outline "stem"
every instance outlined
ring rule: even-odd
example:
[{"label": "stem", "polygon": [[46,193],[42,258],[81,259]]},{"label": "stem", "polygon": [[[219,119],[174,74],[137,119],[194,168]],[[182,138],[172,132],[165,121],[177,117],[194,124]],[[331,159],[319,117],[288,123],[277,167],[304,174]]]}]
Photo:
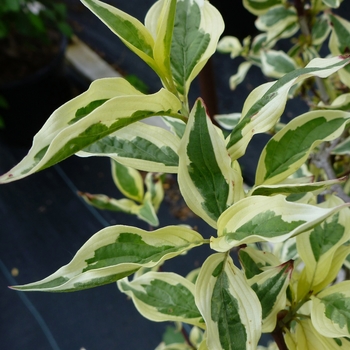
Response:
[{"label": "stem", "polygon": [[277,324],[276,327],[272,333],[271,334],[275,341],[277,346],[278,346],[279,350],[288,350],[288,349],[285,342],[282,330],[281,326],[280,328],[277,322]]}]

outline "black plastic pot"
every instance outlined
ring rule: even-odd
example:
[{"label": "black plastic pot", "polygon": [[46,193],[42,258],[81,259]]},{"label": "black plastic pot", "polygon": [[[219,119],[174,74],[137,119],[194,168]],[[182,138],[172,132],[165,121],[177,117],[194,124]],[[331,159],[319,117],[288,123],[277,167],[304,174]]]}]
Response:
[{"label": "black plastic pot", "polygon": [[8,105],[8,108],[0,108],[0,115],[4,122],[5,126],[0,132],[0,137],[6,142],[14,146],[29,147],[33,137],[46,121],[52,112],[70,98],[70,90],[68,82],[64,75],[64,56],[67,44],[67,39],[63,37],[59,51],[52,61],[37,71],[23,79],[0,85],[0,93],[5,99]]}]

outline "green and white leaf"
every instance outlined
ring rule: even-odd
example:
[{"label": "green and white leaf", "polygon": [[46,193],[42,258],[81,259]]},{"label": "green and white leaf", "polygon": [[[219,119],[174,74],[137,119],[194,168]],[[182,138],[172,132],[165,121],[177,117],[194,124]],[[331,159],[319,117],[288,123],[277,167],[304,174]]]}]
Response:
[{"label": "green and white leaf", "polygon": [[231,90],[235,90],[238,85],[243,82],[246,77],[249,70],[252,66],[252,63],[247,61],[245,61],[238,66],[238,70],[237,73],[229,77],[229,85]]},{"label": "green and white leaf", "polygon": [[138,202],[142,202],[144,195],[144,186],[143,179],[139,171],[138,171],[133,168],[124,166],[111,158],[111,166],[112,178],[116,186],[123,195],[128,198],[134,200]]},{"label": "green and white leaf", "polygon": [[350,93],[344,93],[337,97],[331,104],[327,105],[321,102],[317,105],[320,107],[326,109],[332,109],[348,111],[350,110]]},{"label": "green and white leaf", "polygon": [[282,4],[282,0],[243,0],[243,4],[246,9],[250,12],[258,16],[259,16],[265,13],[271,8],[276,5]]},{"label": "green and white leaf", "polygon": [[115,199],[103,194],[92,194],[85,192],[78,192],[79,196],[80,196],[84,199],[86,203],[95,207],[102,210],[107,210],[119,212],[123,212],[129,214],[134,214],[138,211],[139,205],[132,200],[124,198],[122,199]]},{"label": "green and white leaf", "polygon": [[255,181],[256,185],[265,184],[274,184],[282,181],[295,172],[307,159],[311,151],[323,141],[331,141],[341,135],[350,117],[350,113],[339,111],[324,111],[316,110],[304,114],[294,119],[275,135],[269,141],[261,153],[257,168]]},{"label": "green and white leaf", "polygon": [[248,280],[248,283],[257,295],[262,307],[262,332],[266,333],[271,332],[275,329],[277,320],[277,314],[286,307],[286,292],[290,279],[293,268],[293,261],[288,262],[279,266],[269,268]]},{"label": "green and white leaf", "polygon": [[155,208],[153,205],[151,193],[147,192],[144,196],[142,205],[138,208],[137,215],[140,219],[145,221],[151,225],[151,226],[155,227],[159,226],[159,222]]},{"label": "green and white leaf", "polygon": [[337,155],[349,155],[350,153],[350,137],[347,137],[345,140],[340,143],[333,149],[332,150],[332,154]]},{"label": "green and white leaf", "polygon": [[81,157],[100,156],[109,157],[126,166],[145,171],[152,172],[159,172],[176,173],[178,170],[178,158],[177,151],[180,144],[180,139],[164,128],[147,124],[142,122],[135,122],[95,142],[76,154]]},{"label": "green and white leaf", "polygon": [[333,256],[333,261],[329,264],[331,265],[328,271],[328,273],[322,281],[322,282],[318,284],[313,286],[313,289],[315,294],[321,291],[325,288],[332,284],[337,278],[339,274],[341,269],[346,263],[346,259],[350,254],[350,246],[346,245],[341,245],[336,251]]},{"label": "green and white leaf", "polygon": [[316,194],[334,185],[345,181],[347,179],[345,178],[338,179],[315,182],[304,183],[300,183],[295,180],[288,181],[288,179],[276,184],[270,185],[260,185],[252,188],[251,195],[263,195],[268,196],[276,194],[295,195],[312,192],[316,192]]},{"label": "green and white leaf", "polygon": [[325,336],[317,331],[313,325],[310,319],[305,319],[297,321],[295,329],[293,333],[288,332],[285,338],[288,349],[294,350],[301,349],[319,349],[336,350],[343,349],[345,350],[349,348],[350,344],[349,340],[345,338],[330,338]]},{"label": "green and white leaf", "polygon": [[216,115],[214,116],[215,120],[220,126],[222,128],[228,130],[232,130],[238,123],[241,117],[241,113],[232,113],[228,114],[224,114]]},{"label": "green and white leaf", "polygon": [[255,276],[260,274],[264,271],[266,267],[277,266],[281,264],[280,260],[273,254],[269,252],[260,250],[256,248],[250,247],[252,246],[247,246],[247,247],[239,249],[239,259],[243,269],[245,276],[248,280]]},{"label": "green and white leaf", "polygon": [[350,281],[343,281],[332,286],[326,289],[313,298],[312,296],[312,301],[311,320],[313,325],[318,332],[324,336],[333,338],[342,337],[350,337]]},{"label": "green and white leaf", "polygon": [[267,51],[261,51],[261,67],[262,71],[266,76],[274,78],[280,78],[286,74],[292,72],[298,68],[294,60],[290,58],[287,54],[282,51],[269,50]]},{"label": "green and white leaf", "polygon": [[132,16],[106,3],[96,0],[81,0],[81,2],[95,14],[111,31],[119,37],[126,46],[144,61],[161,77],[162,73],[154,59],[154,39],[151,34],[141,22]]},{"label": "green and white leaf", "polygon": [[196,304],[204,319],[206,324],[207,344],[208,349],[233,349],[237,350],[250,349],[256,349],[261,333],[261,327],[262,313],[260,303],[256,295],[249,286],[243,274],[233,263],[232,259],[226,254],[221,253],[212,255],[204,262],[196,283],[195,296]]},{"label": "green and white leaf", "polygon": [[203,237],[195,231],[182,226],[170,226],[149,232],[133,227],[118,225],[105,228],[93,235],[80,249],[69,264],[64,266],[48,277],[40,281],[24,285],[11,287],[18,290],[29,291],[64,292],[76,291],[111,283],[130,275],[142,267],[152,267],[181,254],[192,248],[203,244]]},{"label": "green and white leaf", "polygon": [[322,0],[323,3],[327,6],[331,8],[337,8],[339,7],[342,0]]},{"label": "green and white leaf", "polygon": [[[320,284],[327,276],[331,268],[334,255],[340,246],[350,239],[350,223],[348,219],[350,214],[350,208],[343,208],[343,209],[334,214],[321,223],[316,226],[310,231],[296,237],[297,246],[300,258],[302,259],[305,265],[305,273],[311,289],[316,285]],[[345,202],[335,196],[331,196],[326,201],[321,203],[319,206],[323,208],[330,208],[341,205]]]},{"label": "green and white leaf", "polygon": [[157,212],[163,200],[164,196],[164,192],[163,183],[160,174],[147,173],[145,179],[145,184],[147,188],[147,192],[150,193],[150,196],[152,204],[156,212]]},{"label": "green and white leaf", "polygon": [[225,211],[220,217],[218,221],[218,237],[211,237],[211,248],[219,252],[224,252],[229,250],[234,247],[244,244],[254,243],[262,241],[266,241],[274,243],[282,242],[289,238],[293,237],[312,228],[333,214],[344,208],[346,204],[340,205],[333,208],[323,208],[301,203],[288,202],[285,196],[281,195],[276,195],[272,197],[254,196],[245,198],[234,204]]},{"label": "green and white leaf", "polygon": [[[332,26],[332,32],[329,41],[329,48],[332,55],[340,55],[349,56],[349,49],[350,45],[349,41],[350,29],[350,22],[342,17],[333,14],[329,15]],[[338,72],[341,81],[350,88],[350,68],[346,67]]]},{"label": "green and white leaf", "polygon": [[145,26],[152,35],[155,41],[153,51],[153,56],[156,63],[162,73],[161,75],[158,74],[163,81],[164,85],[176,95],[176,90],[173,84],[170,62],[170,56],[176,9],[177,4],[177,0],[162,0],[154,3],[147,13],[145,20]]},{"label": "green and white leaf", "polygon": [[237,37],[231,36],[223,36],[225,37],[221,38],[219,42],[217,47],[217,51],[221,53],[229,53],[232,59],[241,55],[243,48],[243,47],[240,41]]},{"label": "green and white leaf", "polygon": [[200,313],[195,304],[194,296],[195,286],[188,280],[181,276],[174,273],[160,272],[149,272],[129,282],[127,278],[118,281],[118,286],[121,291],[131,297],[136,308],[145,318],[158,322],[163,321],[171,321],[188,323],[202,328],[205,326]]},{"label": "green and white leaf", "polygon": [[224,29],[224,23],[221,15],[219,11],[207,1],[195,0],[178,0],[177,4],[175,24],[173,35],[170,60],[173,77],[177,90],[184,100],[186,100],[190,84],[216,50],[218,40]]},{"label": "green and white leaf", "polygon": [[316,46],[321,45],[326,40],[329,35],[331,31],[331,27],[329,22],[329,18],[325,14],[321,14],[323,15],[316,17],[314,25],[312,27],[311,34],[312,40],[312,44]]},{"label": "green and white leaf", "polygon": [[[176,113],[181,107],[181,103],[174,95],[163,89],[153,95],[144,95],[130,85],[126,80],[120,78],[108,79],[95,80],[91,85],[89,90],[63,105],[55,111],[34,138],[33,145],[26,157],[17,165],[7,173],[0,177],[0,182],[4,183],[14,181],[56,164],[110,134],[128,125],[153,115],[163,115],[172,111]],[[76,111],[86,107],[93,101],[107,99],[104,103],[76,121]]]},{"label": "green and white leaf", "polygon": [[296,11],[294,7],[287,7],[283,5],[278,5],[272,7],[265,13],[258,17],[255,24],[258,29],[263,32],[267,32],[267,37],[266,41],[268,42],[275,39],[283,38],[287,38],[291,36],[296,33],[299,28],[297,15]]},{"label": "green and white leaf", "polygon": [[232,187],[235,182],[235,178],[239,178],[240,174],[231,167],[231,160],[227,153],[223,136],[219,132],[214,126],[206,113],[206,109],[200,98],[195,104],[190,115],[184,136],[181,141],[181,145],[179,149],[179,168],[178,179],[180,190],[187,204],[191,210],[212,226],[216,228],[216,221],[223,211],[234,201],[235,197],[241,194],[242,188],[240,188],[234,193],[236,189]]},{"label": "green and white leaf", "polygon": [[301,68],[287,74],[274,83],[267,83],[255,89],[248,97],[243,108],[242,117],[239,123],[227,138],[227,148],[233,160],[237,159],[243,155],[249,142],[254,134],[265,132],[271,129],[279,119],[284,109],[289,90],[294,85],[312,76],[316,76],[324,78],[339,70],[350,62],[350,57],[335,57],[327,59],[313,59],[305,68]]},{"label": "green and white leaf", "polygon": [[170,131],[180,139],[182,138],[185,131],[186,125],[186,123],[179,119],[174,118],[170,117],[163,116],[162,118],[165,124],[170,130]]}]

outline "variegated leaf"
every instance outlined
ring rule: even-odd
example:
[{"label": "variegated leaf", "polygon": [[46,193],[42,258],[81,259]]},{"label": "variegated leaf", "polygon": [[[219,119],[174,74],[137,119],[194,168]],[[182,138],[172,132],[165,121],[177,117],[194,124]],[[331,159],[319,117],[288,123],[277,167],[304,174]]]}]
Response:
[{"label": "variegated leaf", "polygon": [[170,226],[150,232],[133,227],[118,225],[108,227],[98,232],[89,239],[76,254],[70,263],[64,266],[48,277],[40,281],[20,286],[11,287],[18,290],[31,291],[64,292],[86,289],[113,282],[132,274],[142,267],[153,267],[194,247],[203,244],[203,237],[195,231],[182,226]]},{"label": "variegated leaf", "polygon": [[162,117],[162,119],[167,127],[171,130],[170,131],[180,139],[182,138],[185,131],[186,125],[186,123],[179,119],[174,118],[164,116],[166,117]]},{"label": "variegated leaf", "polygon": [[258,17],[256,22],[256,26],[260,31],[267,32],[267,37],[266,41],[269,42],[274,39],[285,38],[292,36],[299,29],[297,13],[294,7],[287,7],[284,5],[278,5],[272,7],[265,13]]},{"label": "variegated leaf", "polygon": [[282,181],[295,172],[306,160],[312,149],[324,141],[330,141],[340,136],[350,118],[350,113],[339,111],[324,111],[316,110],[304,114],[294,119],[275,135],[267,144],[262,151],[257,168],[255,181],[256,185],[265,184],[274,184]]},{"label": "variegated leaf", "polygon": [[327,16],[323,14],[322,15],[317,17],[313,26],[312,27],[311,33],[312,39],[312,44],[316,46],[321,45],[325,41],[329,34],[331,30],[331,27],[329,21],[328,16]]},{"label": "variegated leaf", "polygon": [[[299,254],[305,265],[305,271],[309,287],[312,291],[314,285],[320,284],[327,276],[330,269],[331,269],[333,257],[339,247],[350,239],[350,223],[348,219],[350,214],[350,208],[343,208],[343,209],[331,216],[322,223],[316,226],[310,231],[296,237],[297,246]],[[344,204],[342,200],[332,195],[329,199],[318,206],[324,208],[330,208]]]},{"label": "variegated leaf", "polygon": [[173,77],[177,90],[185,101],[186,100],[190,84],[204,66],[210,57],[216,50],[218,40],[224,29],[224,23],[221,15],[219,11],[207,1],[195,0],[178,0],[176,11],[175,25],[173,35],[170,60]]},{"label": "variegated leaf", "polygon": [[127,278],[118,281],[118,286],[121,291],[131,297],[138,311],[146,318],[156,322],[163,321],[167,321],[182,322],[198,326],[202,328],[205,326],[201,315],[195,303],[194,297],[195,285],[183,277],[174,273],[160,272],[149,272],[129,282]]},{"label": "variegated leaf", "polygon": [[289,90],[295,84],[311,76],[316,76],[324,78],[344,67],[350,62],[350,57],[340,56],[327,59],[313,59],[305,68],[301,68],[287,74],[274,83],[268,83],[261,86],[254,90],[247,99],[243,108],[242,117],[239,123],[228,137],[227,142],[227,148],[233,160],[243,155],[250,140],[254,134],[261,133],[270,130],[276,123],[280,117],[284,109]]},{"label": "variegated leaf", "polygon": [[140,122],[135,122],[95,142],[76,154],[81,157],[100,156],[105,156],[114,159],[120,163],[133,168],[150,172],[159,172],[176,173],[178,170],[178,158],[177,151],[180,144],[180,139],[167,130],[157,126],[150,125]]},{"label": "variegated leaf", "polygon": [[211,248],[219,252],[224,252],[242,244],[254,243],[261,241],[266,241],[274,243],[282,242],[289,238],[297,235],[310,229],[330,216],[346,206],[346,204],[341,205],[331,208],[321,208],[316,206],[300,203],[288,202],[285,196],[281,195],[277,195],[272,197],[258,196],[247,197],[234,204],[225,211],[220,217],[218,221],[218,237],[211,237]]},{"label": "variegated leaf", "polygon": [[349,340],[345,338],[328,338],[318,332],[313,325],[310,319],[306,319],[300,320],[296,323],[295,329],[292,334],[288,332],[285,338],[288,349],[294,350],[303,349],[314,349],[337,350],[341,349],[345,350],[349,348],[350,344]]},{"label": "variegated leaf", "polygon": [[282,51],[269,50],[261,52],[261,67],[264,74],[269,77],[276,78],[280,78],[284,75],[293,71],[298,68],[294,60],[290,58],[287,54]]},{"label": "variegated leaf", "polygon": [[152,35],[155,41],[153,52],[154,59],[162,74],[158,74],[162,79],[165,86],[176,95],[176,90],[174,86],[171,72],[170,57],[176,10],[177,0],[161,0],[156,2],[148,11],[145,20],[145,25]]},{"label": "variegated leaf", "polygon": [[127,167],[119,163],[112,159],[111,162],[111,167],[112,177],[115,184],[119,190],[124,196],[128,198],[137,201],[141,203],[144,196],[144,186],[143,179],[140,172],[130,167]]},{"label": "variegated leaf", "polygon": [[164,193],[163,182],[160,174],[147,173],[145,179],[145,184],[147,188],[147,192],[150,193],[150,198],[153,206],[156,212],[157,212],[162,202],[164,197]]},{"label": "variegated leaf", "polygon": [[239,249],[239,259],[244,271],[246,278],[250,279],[257,275],[262,273],[265,267],[277,266],[281,263],[277,257],[273,254],[269,252],[263,251],[256,248],[250,247],[249,246],[244,248]]},{"label": "variegated leaf", "polygon": [[[350,34],[350,22],[342,17],[332,14],[330,18],[332,29],[332,31],[329,42],[329,48],[333,56],[334,55],[344,55],[349,54],[350,46],[349,38]],[[343,83],[349,87],[350,87],[350,70],[349,66],[342,68],[338,73],[340,78]]]},{"label": "variegated leaf", "polygon": [[313,192],[319,192],[324,190],[334,185],[334,184],[338,184],[345,181],[347,179],[345,178],[315,182],[303,183],[297,183],[299,182],[294,183],[291,181],[284,181],[276,184],[270,185],[262,185],[254,187],[251,191],[251,195],[261,195],[270,196],[276,194],[292,195],[291,194],[295,195]]},{"label": "variegated leaf", "polygon": [[[153,115],[164,115],[172,111],[176,113],[181,107],[180,101],[172,94],[166,90],[162,89],[157,93],[150,95],[143,95],[122,78],[102,79],[94,82],[88,91],[68,102],[56,110],[34,138],[33,145],[28,154],[20,163],[0,178],[0,182],[4,183],[14,181],[51,166],[65,159],[110,134],[130,124]],[[100,105],[76,121],[76,111],[87,106],[93,101],[103,99],[109,99]]]},{"label": "variegated leaf", "polygon": [[338,110],[349,111],[350,109],[350,93],[345,93],[339,96],[330,104],[325,105],[325,104],[321,102],[317,105],[320,107],[326,109],[334,109]]},{"label": "variegated leaf", "polygon": [[152,201],[152,197],[150,192],[147,192],[144,197],[142,205],[139,208],[136,214],[141,219],[145,221],[151,225],[151,226],[155,227],[159,226],[159,222],[155,208],[153,205]]},{"label": "variegated leaf", "polygon": [[241,114],[239,113],[231,113],[229,114],[224,114],[216,115],[214,116],[215,120],[220,126],[222,128],[227,130],[231,130],[236,126],[239,121],[240,117],[241,119]]},{"label": "variegated leaf", "polygon": [[246,77],[249,70],[252,66],[252,63],[247,61],[242,63],[238,66],[238,69],[237,73],[231,76],[229,80],[229,85],[231,90],[235,90],[238,85],[243,82]]},{"label": "variegated leaf", "polygon": [[279,266],[268,268],[263,272],[255,276],[248,280],[248,283],[257,295],[262,307],[262,332],[266,333],[271,332],[275,329],[277,321],[277,314],[286,307],[286,292],[290,279],[293,268],[293,261],[289,261]]},{"label": "variegated leaf", "polygon": [[124,198],[122,199],[115,199],[103,194],[92,194],[85,192],[78,192],[79,196],[80,196],[84,199],[86,203],[95,207],[102,210],[107,210],[126,213],[131,214],[136,213],[139,206],[132,200]]},{"label": "variegated leaf", "polygon": [[258,16],[262,15],[275,5],[278,5],[282,3],[282,0],[243,0],[243,3],[246,9],[250,12]]},{"label": "variegated leaf", "polygon": [[350,337],[350,281],[344,281],[327,288],[316,296],[312,298],[311,320],[313,325],[318,332],[324,336],[333,338],[340,337]]},{"label": "variegated leaf", "polygon": [[327,6],[331,8],[337,8],[339,7],[342,0],[322,0],[323,3]]},{"label": "variegated leaf", "polygon": [[231,36],[223,36],[225,37],[221,38],[219,42],[217,47],[217,51],[221,53],[229,53],[232,59],[239,56],[242,53],[243,47],[241,43],[237,37]]},{"label": "variegated leaf", "polygon": [[232,349],[239,350],[256,349],[261,333],[261,305],[256,295],[250,287],[245,279],[243,274],[233,263],[232,259],[224,253],[212,254],[204,263],[202,267],[196,283],[195,298],[197,306],[201,313],[205,321],[207,338],[206,342],[209,349]]},{"label": "variegated leaf", "polygon": [[82,3],[88,8],[104,23],[108,26],[110,30],[120,38],[124,44],[144,61],[161,77],[162,73],[154,59],[154,39],[151,34],[142,23],[132,16],[110,5],[98,0],[81,0]]},{"label": "variegated leaf", "polygon": [[337,155],[349,155],[350,153],[350,137],[349,137],[344,140],[344,141],[340,143],[333,149],[332,150],[332,154]]},{"label": "variegated leaf", "polygon": [[[346,258],[349,256],[350,252],[350,246],[345,245],[341,245],[335,252],[332,260],[330,263],[330,267],[327,274],[319,284],[315,285],[314,284],[312,288],[314,293],[315,294],[321,291],[328,286],[337,279],[338,276],[341,269],[345,263],[346,262]],[[299,279],[303,279],[308,282],[306,278],[305,279],[303,273]],[[298,290],[299,294],[300,296],[300,290],[299,292]]]},{"label": "variegated leaf", "polygon": [[179,150],[179,168],[178,179],[181,192],[189,208],[212,226],[216,228],[216,221],[221,214],[233,201],[235,196],[240,195],[242,188],[238,188],[235,195],[233,186],[235,178],[240,176],[231,166],[231,160],[226,151],[224,139],[218,132],[207,115],[205,107],[199,98],[193,108]]}]

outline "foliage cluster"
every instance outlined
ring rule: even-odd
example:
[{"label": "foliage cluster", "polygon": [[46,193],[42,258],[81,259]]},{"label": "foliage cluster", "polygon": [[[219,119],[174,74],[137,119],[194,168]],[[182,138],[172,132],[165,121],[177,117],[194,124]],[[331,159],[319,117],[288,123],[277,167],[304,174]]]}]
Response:
[{"label": "foliage cluster", "polygon": [[[199,97],[191,107],[187,98],[191,83],[215,51],[224,26],[220,13],[206,0],[159,0],[150,8],[143,24],[128,14],[97,0],[82,0],[127,46],[153,69],[162,81],[163,88],[154,94],[143,94],[120,77],[94,81],[88,90],[56,110],[35,137],[29,153],[18,165],[0,177],[2,183],[18,180],[51,166],[74,154],[82,157],[103,156],[113,159],[116,184],[128,198],[126,205],[142,207],[147,203],[155,215],[163,194],[153,186],[156,182],[149,180],[145,190],[138,170],[149,172],[177,174],[181,194],[192,211],[218,232],[209,238],[187,226],[169,226],[150,231],[123,225],[110,226],[98,232],[87,241],[68,264],[43,280],[14,288],[24,291],[70,292],[116,282],[119,289],[130,297],[141,314],[152,321],[171,321],[193,325],[187,340],[161,343],[157,350],[184,349],[256,349],[262,333],[272,333],[275,341],[269,348],[292,349],[350,349],[350,281],[339,279],[339,273],[349,269],[350,235],[349,186],[345,178],[337,178],[337,174],[344,173],[350,149],[348,140],[350,70],[349,41],[350,23],[331,12],[341,4],[336,0],[287,1],[283,0],[243,0],[247,9],[258,15],[257,26],[264,32],[251,42],[247,38],[242,45],[233,38],[222,39],[219,48],[247,58],[231,86],[240,80],[248,66],[258,64],[269,77],[280,78],[257,87],[249,94],[239,115],[219,116],[217,121],[231,130],[225,133],[213,123],[206,111],[205,102]],[[213,252],[200,268],[184,276],[158,270],[163,262],[204,244],[209,244]],[[250,189],[245,188],[239,162],[254,134],[266,132],[274,134],[260,155],[254,184]],[[311,93],[310,110],[282,126],[279,121],[289,97]],[[273,50],[273,43],[301,32],[289,54]],[[332,56],[320,59],[319,52],[327,37]],[[168,128],[141,123],[151,116],[162,120]],[[333,161],[331,166],[319,165],[326,150]],[[237,252],[241,266],[236,266],[232,258]]]}]

